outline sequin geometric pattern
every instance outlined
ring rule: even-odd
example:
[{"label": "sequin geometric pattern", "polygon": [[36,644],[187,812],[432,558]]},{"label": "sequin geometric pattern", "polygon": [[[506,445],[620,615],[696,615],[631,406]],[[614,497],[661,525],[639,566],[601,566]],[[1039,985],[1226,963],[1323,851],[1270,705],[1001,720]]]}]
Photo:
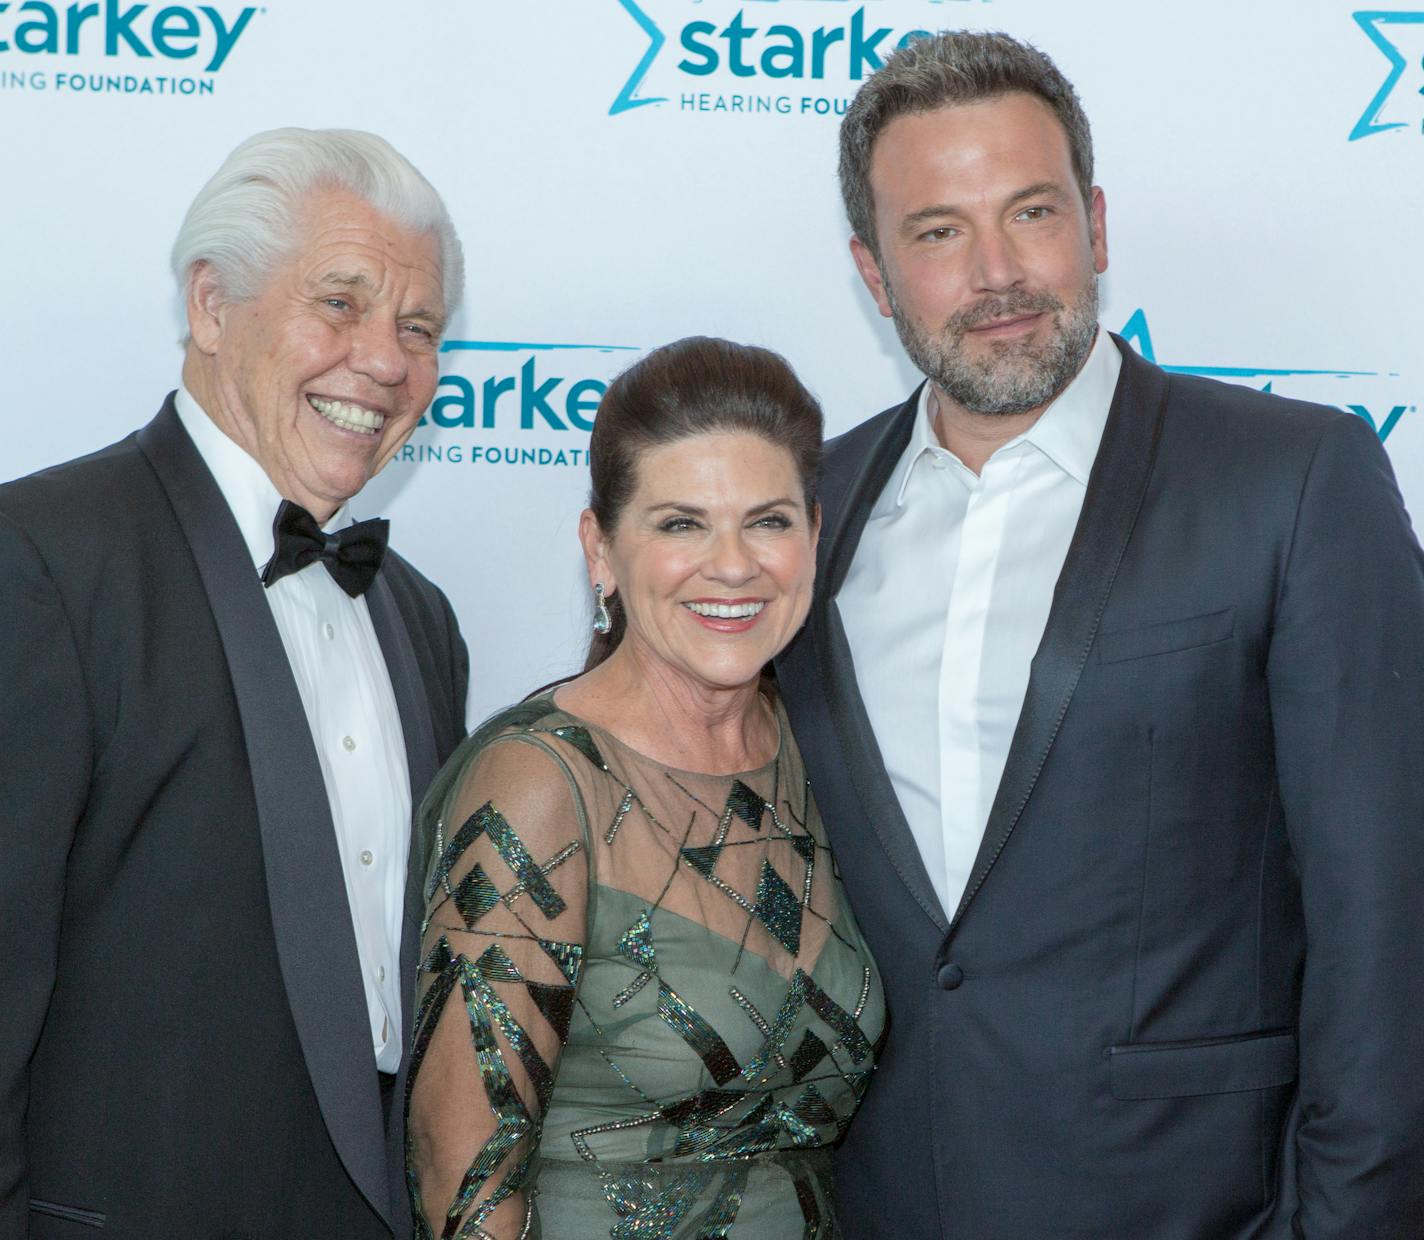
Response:
[{"label": "sequin geometric pattern", "polygon": [[801,763],[778,706],[781,743],[774,760],[754,771],[709,776],[664,767],[542,698],[486,725],[458,756],[431,814],[432,853],[407,1104],[408,1176],[419,1238],[541,1235],[544,1240],[775,1240],[839,1238],[830,1186],[830,1147],[843,1134],[870,1080],[885,1021],[878,976],[844,901]]}]

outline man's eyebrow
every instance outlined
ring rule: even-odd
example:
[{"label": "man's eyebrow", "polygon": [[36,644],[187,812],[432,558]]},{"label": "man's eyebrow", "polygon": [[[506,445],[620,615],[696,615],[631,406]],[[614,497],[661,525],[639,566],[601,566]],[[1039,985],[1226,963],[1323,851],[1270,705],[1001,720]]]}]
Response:
[{"label": "man's eyebrow", "polygon": [[[947,203],[937,203],[922,208],[904,217],[901,226],[907,230],[930,220],[949,217],[963,217],[964,209],[956,205]],[[1054,182],[1044,181],[1027,186],[1012,193],[1006,201],[1008,205],[1014,205],[1031,198],[1050,197],[1061,200],[1068,197],[1062,186]]]},{"label": "man's eyebrow", "polygon": [[320,284],[348,288],[374,289],[374,283],[365,273],[334,271],[325,274],[320,280]]},{"label": "man's eyebrow", "polygon": [[1008,200],[1009,204],[1015,204],[1031,198],[1049,197],[1061,200],[1068,197],[1066,191],[1057,182],[1045,181],[1028,186],[1012,194]]},{"label": "man's eyebrow", "polygon": [[[325,274],[319,282],[321,286],[375,291],[376,284],[366,273],[333,271]],[[413,310],[397,316],[402,319],[423,322],[435,329],[437,335],[442,332],[446,324],[446,315],[443,309],[428,307],[418,307]]]},{"label": "man's eyebrow", "polygon": [[922,208],[904,217],[901,222],[901,228],[907,230],[932,219],[963,216],[961,208],[951,204],[934,204]]},{"label": "man's eyebrow", "polygon": [[408,312],[401,313],[397,317],[403,320],[417,320],[429,324],[438,329],[442,329],[446,321],[445,313],[439,309],[424,307],[419,307]]}]

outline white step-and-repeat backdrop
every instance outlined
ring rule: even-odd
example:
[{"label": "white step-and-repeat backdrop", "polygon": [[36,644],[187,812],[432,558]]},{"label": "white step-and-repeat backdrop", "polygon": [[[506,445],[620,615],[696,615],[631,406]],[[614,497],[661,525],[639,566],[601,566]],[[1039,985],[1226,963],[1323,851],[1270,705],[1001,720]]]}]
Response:
[{"label": "white step-and-repeat backdrop", "polygon": [[179,374],[180,304],[165,267],[170,242],[189,200],[232,145],[256,130],[282,125],[359,127],[380,132],[417,163],[449,201],[468,254],[468,299],[444,346],[445,377],[423,427],[358,504],[363,515],[390,515],[397,545],[450,593],[473,651],[473,718],[579,663],[590,613],[574,531],[586,488],[587,435],[603,383],[646,348],[689,333],[716,333],[783,351],[822,400],[834,433],[899,400],[917,380],[853,274],[834,173],[837,121],[859,82],[909,32],[959,26],[1008,30],[1045,48],[1076,83],[1095,128],[1099,180],[1107,193],[1111,266],[1104,282],[1104,322],[1161,364],[1351,409],[1384,439],[1413,510],[1424,511],[1424,313],[1424,1],[1362,10],[1343,0],[274,0],[254,4],[12,0],[0,5],[0,480],[110,443],[149,419]]}]

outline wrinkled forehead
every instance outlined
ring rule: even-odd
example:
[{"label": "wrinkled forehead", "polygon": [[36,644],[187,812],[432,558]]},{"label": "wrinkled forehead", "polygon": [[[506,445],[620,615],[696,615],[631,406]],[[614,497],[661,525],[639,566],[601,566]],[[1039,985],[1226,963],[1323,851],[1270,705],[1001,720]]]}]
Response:
[{"label": "wrinkled forehead", "polygon": [[298,207],[291,264],[304,281],[376,297],[404,298],[408,294],[443,311],[443,273],[439,240],[433,232],[412,230],[356,196],[343,191],[321,191],[308,195]]}]

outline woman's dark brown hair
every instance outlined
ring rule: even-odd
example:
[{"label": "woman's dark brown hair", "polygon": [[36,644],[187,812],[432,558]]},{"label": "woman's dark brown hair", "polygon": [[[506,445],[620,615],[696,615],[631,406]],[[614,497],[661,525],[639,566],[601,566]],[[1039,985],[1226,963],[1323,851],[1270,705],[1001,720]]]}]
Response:
[{"label": "woman's dark brown hair", "polygon": [[[590,441],[591,484],[589,506],[605,535],[611,535],[636,486],[638,461],[646,450],[699,435],[722,433],[750,433],[787,450],[793,458],[804,493],[808,515],[813,512],[821,467],[823,419],[819,405],[781,356],[767,349],[709,337],[689,337],[655,349],[615,378],[601,399]],[[621,600],[615,595],[606,600],[612,623],[610,632],[593,636],[584,670],[597,666],[617,648],[627,626]]]}]

